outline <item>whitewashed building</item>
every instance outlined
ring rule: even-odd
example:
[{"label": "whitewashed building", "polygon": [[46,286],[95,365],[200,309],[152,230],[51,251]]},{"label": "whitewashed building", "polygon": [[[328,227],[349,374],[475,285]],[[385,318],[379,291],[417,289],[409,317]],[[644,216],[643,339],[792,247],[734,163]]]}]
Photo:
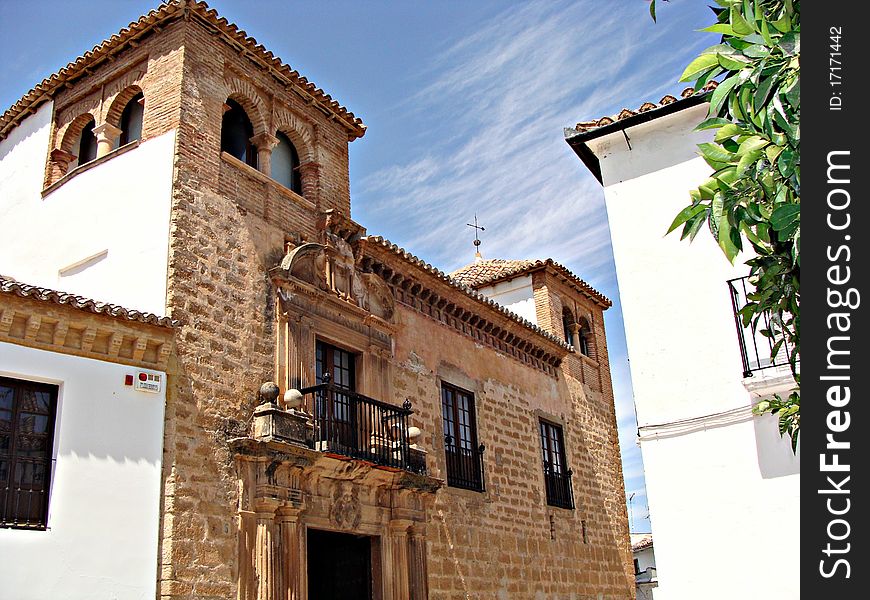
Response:
[{"label": "whitewashed building", "polygon": [[0,557],[1,597],[21,600],[49,598],[109,598],[154,599],[156,592],[162,457],[166,392],[166,366],[172,348],[173,323],[168,319],[30,285],[0,275]]},{"label": "whitewashed building", "polygon": [[[799,456],[793,455],[788,437],[780,439],[775,416],[753,416],[751,408],[761,397],[788,392],[793,384],[788,365],[772,366],[767,348],[737,324],[733,308],[741,302],[743,279],[749,271],[743,255],[730,265],[710,235],[701,232],[691,245],[676,234],[664,235],[676,214],[691,201],[688,192],[709,176],[710,168],[696,153],[696,143],[711,140],[711,131],[693,131],[707,114],[706,94],[686,90],[681,100],[668,95],[657,104],[651,103],[566,130],[566,140],[603,186],[622,305],[656,556],[659,585],[655,592],[657,600],[760,598],[767,600],[796,598],[799,594],[799,580],[764,566],[770,562],[781,565],[797,564],[799,543]],[[715,543],[710,544],[709,530],[717,530]]]}]

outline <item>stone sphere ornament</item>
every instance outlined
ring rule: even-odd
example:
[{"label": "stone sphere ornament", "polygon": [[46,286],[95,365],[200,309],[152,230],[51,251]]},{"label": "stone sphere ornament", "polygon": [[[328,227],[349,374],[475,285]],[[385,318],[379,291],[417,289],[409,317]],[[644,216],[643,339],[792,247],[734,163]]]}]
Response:
[{"label": "stone sphere ornament", "polygon": [[283,398],[285,410],[298,410],[302,407],[304,398],[302,393],[296,389],[288,389],[285,393]]},{"label": "stone sphere ornament", "polygon": [[415,445],[419,440],[422,433],[421,429],[414,426],[410,426],[407,431],[408,440],[410,444]]},{"label": "stone sphere ornament", "polygon": [[275,383],[270,381],[262,384],[259,389],[259,393],[261,404],[263,403],[276,404],[280,391],[278,385]]}]

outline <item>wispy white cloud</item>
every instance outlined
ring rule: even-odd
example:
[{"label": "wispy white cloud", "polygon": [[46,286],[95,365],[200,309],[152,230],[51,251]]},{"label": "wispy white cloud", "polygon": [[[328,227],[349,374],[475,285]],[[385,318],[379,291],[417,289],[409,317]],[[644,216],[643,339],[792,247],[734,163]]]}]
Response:
[{"label": "wispy white cloud", "polygon": [[[624,3],[540,0],[506,8],[468,36],[451,41],[419,69],[419,91],[398,102],[392,109],[416,124],[408,136],[416,150],[356,183],[354,205],[363,222],[378,223],[378,232],[447,272],[472,261],[472,233],[466,226],[476,213],[487,230],[482,236],[485,258],[554,258],[612,298],[616,296],[616,285],[602,190],[564,141],[562,129],[578,121],[614,113],[624,106],[634,107],[679,89],[675,83],[684,63],[704,45],[705,39],[686,44],[691,28],[681,21],[681,0],[670,3],[669,25],[652,26],[641,2]],[[626,487],[636,492],[633,507],[635,524],[647,514],[642,461],[635,441],[636,427],[627,361],[620,331],[611,356]],[[679,48],[673,46],[674,27],[684,27]]]}]

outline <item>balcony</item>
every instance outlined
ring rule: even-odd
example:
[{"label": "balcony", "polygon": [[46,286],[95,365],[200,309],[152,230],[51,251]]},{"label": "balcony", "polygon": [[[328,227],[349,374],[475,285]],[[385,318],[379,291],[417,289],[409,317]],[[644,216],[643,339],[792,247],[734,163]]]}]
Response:
[{"label": "balcony", "polygon": [[409,418],[412,413],[410,400],[406,400],[401,408],[337,386],[326,375],[324,383],[299,390],[305,399],[304,405],[313,425],[313,432],[306,444],[315,450],[366,461],[379,465],[422,474],[426,472],[425,453],[414,444],[420,433],[418,428],[409,426]]},{"label": "balcony", "polygon": [[[789,367],[793,349],[781,332],[775,333],[777,328],[774,316],[767,314],[763,315],[757,327],[743,325],[742,317],[738,311],[747,304],[748,284],[748,276],[727,281],[737,333],[743,368],[743,378],[753,377],[754,373],[766,369],[778,367]],[[765,330],[775,332],[772,336],[766,336],[761,332]],[[775,354],[773,349],[781,342]]]},{"label": "balcony", "polygon": [[475,448],[466,443],[462,442],[458,445],[452,436],[448,435],[445,438],[445,452],[448,486],[480,492],[485,491],[483,472],[483,456],[486,446],[482,444]]},{"label": "balcony", "polygon": [[565,472],[557,472],[549,465],[545,465],[544,469],[547,504],[558,508],[573,509],[574,507],[572,483],[572,472],[570,469]]}]

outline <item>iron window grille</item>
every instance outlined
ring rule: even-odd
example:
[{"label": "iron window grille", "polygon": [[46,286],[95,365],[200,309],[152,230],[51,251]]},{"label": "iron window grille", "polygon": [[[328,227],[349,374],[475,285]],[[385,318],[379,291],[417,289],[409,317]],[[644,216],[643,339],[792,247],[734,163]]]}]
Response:
[{"label": "iron window grille", "polygon": [[547,421],[541,420],[540,425],[541,444],[545,485],[547,504],[552,506],[569,509],[574,509],[572,482],[572,471],[566,467],[563,432],[561,427]]},{"label": "iron window grille", "polygon": [[0,378],[0,527],[35,529],[46,529],[47,522],[53,440],[57,398],[57,386],[6,378]]},{"label": "iron window grille", "polygon": [[749,276],[745,276],[727,281],[738,338],[739,347],[743,369],[743,377],[752,377],[754,372],[769,368],[789,365],[792,357],[793,347],[784,336],[778,315],[763,313],[757,326],[749,325],[744,327],[740,310],[749,302],[747,285]]},{"label": "iron window grille", "polygon": [[443,382],[441,387],[443,427],[445,438],[445,454],[448,486],[481,492],[485,490],[483,468],[483,456],[486,446],[478,444],[473,394]]}]

